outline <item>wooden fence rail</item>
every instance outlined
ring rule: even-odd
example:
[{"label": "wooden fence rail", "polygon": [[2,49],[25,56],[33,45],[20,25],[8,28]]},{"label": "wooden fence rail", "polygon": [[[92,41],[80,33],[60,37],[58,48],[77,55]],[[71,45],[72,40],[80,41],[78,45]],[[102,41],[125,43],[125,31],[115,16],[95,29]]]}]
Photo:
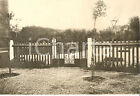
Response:
[{"label": "wooden fence rail", "polygon": [[[82,48],[81,42],[70,42],[73,43],[78,44],[78,52],[72,51],[74,55],[74,59],[72,60],[79,59],[87,59],[87,67],[89,67],[92,65],[93,65],[98,69],[116,70],[121,71],[126,69],[130,70],[134,70],[133,69],[138,71],[140,66],[139,67],[140,61],[140,41],[96,41],[91,38],[88,38],[88,41],[86,47],[85,45],[85,50],[82,50],[83,46]],[[58,58],[56,59],[63,59],[69,63],[72,62],[65,59],[69,59],[65,57],[69,57],[71,56],[66,56],[67,49],[71,46],[75,46],[73,45],[69,45],[66,43],[60,42],[64,44],[64,53],[61,53],[61,46],[56,45],[52,45],[52,43],[40,43],[37,45],[34,43],[28,42],[30,43],[14,43],[13,47],[14,51],[14,59],[16,59],[21,62],[34,62],[32,63],[40,62],[44,63],[47,66],[51,65],[52,59]],[[44,54],[42,55],[37,53],[35,47],[37,47],[37,49],[40,53]],[[54,58],[52,55],[52,51],[55,51]],[[48,53],[50,54],[45,54]],[[56,40],[55,41],[56,43]]]},{"label": "wooden fence rail", "polygon": [[[37,45],[34,43],[28,43],[30,44],[26,43],[16,43],[13,45],[14,49],[14,59],[18,60],[20,62],[29,62],[34,64],[37,63],[42,63],[47,66],[49,66],[51,62],[51,44],[49,43],[40,43]],[[38,50],[39,53],[42,53],[40,54],[38,54],[36,50]],[[37,46],[37,49],[34,48]]]},{"label": "wooden fence rail", "polygon": [[121,70],[127,69],[130,70],[134,69],[136,70],[140,70],[139,68],[140,60],[140,41],[110,41],[106,42],[95,42],[95,53],[93,57],[93,64],[99,68],[104,68],[110,70],[114,69],[122,71]]}]

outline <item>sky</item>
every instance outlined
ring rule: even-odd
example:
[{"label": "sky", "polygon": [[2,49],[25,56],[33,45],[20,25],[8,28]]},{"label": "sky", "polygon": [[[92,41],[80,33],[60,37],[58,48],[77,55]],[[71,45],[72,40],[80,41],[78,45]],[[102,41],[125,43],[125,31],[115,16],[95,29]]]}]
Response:
[{"label": "sky", "polygon": [[[20,27],[29,26],[39,26],[52,28],[57,29],[70,29],[68,28],[77,29],[84,29],[89,30],[93,29],[94,20],[93,19],[93,9],[97,0],[9,0],[9,9],[10,13],[11,11],[15,14],[15,18],[20,19],[22,20],[20,21],[14,21],[14,20],[10,23],[14,24],[18,22]],[[107,6],[107,15],[104,17],[98,18],[97,21],[97,29],[103,29],[107,27],[112,26],[112,22],[111,22],[114,18],[117,19],[118,19],[117,25],[121,25],[128,24],[130,18],[134,16],[140,16],[140,8],[139,3],[140,5],[140,0],[104,0],[104,1]]]}]

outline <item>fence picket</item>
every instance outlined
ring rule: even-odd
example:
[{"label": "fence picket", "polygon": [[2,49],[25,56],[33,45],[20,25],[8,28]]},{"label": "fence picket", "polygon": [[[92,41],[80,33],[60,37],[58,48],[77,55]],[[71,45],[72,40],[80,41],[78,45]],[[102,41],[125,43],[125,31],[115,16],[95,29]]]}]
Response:
[{"label": "fence picket", "polygon": [[[98,62],[100,62],[100,46],[97,46],[98,50]],[[99,41],[99,43],[100,43],[100,42]]]},{"label": "fence picket", "polygon": [[[103,62],[104,56],[103,58],[104,52],[103,48],[105,47],[101,46],[102,54],[101,53],[102,57],[101,62]],[[101,43],[103,44],[103,40]]]},{"label": "fence picket", "polygon": [[[126,67],[126,44],[124,47],[124,67]],[[126,42],[127,41],[123,42],[126,43]]]},{"label": "fence picket", "polygon": [[134,68],[134,61],[135,63],[134,56],[134,47],[133,45],[132,52],[132,65]]},{"label": "fence picket", "polygon": [[137,56],[136,54],[137,58],[137,62],[136,67],[137,67],[137,71],[140,72],[140,71],[139,67],[140,69],[139,64],[139,45],[140,47],[139,42],[138,40],[138,45],[136,46],[137,48],[137,52],[136,50]]},{"label": "fence picket", "polygon": [[[129,41],[125,42],[121,41],[103,41],[99,42],[95,42],[94,50],[94,54],[93,56],[95,64],[96,65],[99,63],[103,62],[103,63],[105,67],[108,65],[110,66],[107,67],[112,67],[112,65],[116,69],[120,67],[122,67],[126,68],[132,66],[133,66],[134,69],[136,65],[137,69],[139,65],[139,57],[140,59],[139,51],[140,47],[139,45],[139,41]],[[40,53],[44,54],[49,52],[51,54],[47,55],[40,55],[36,53],[35,47],[35,43],[30,43],[32,42],[26,43],[20,43],[14,42],[14,46],[13,44],[14,50],[14,59],[17,59],[18,61],[25,62],[42,62],[46,64],[44,65],[48,65],[51,64],[52,54],[52,45],[48,46],[48,43],[42,43],[38,44],[38,49]],[[83,52],[81,48],[82,44],[78,45],[80,50],[79,51],[79,52],[74,54],[74,59],[78,59],[87,58],[88,51],[86,49],[85,51],[85,55],[83,58]],[[66,54],[60,52],[61,47],[60,49],[59,46],[56,48],[60,50],[56,54],[58,59],[65,59]],[[29,54],[29,44],[31,44],[31,54]],[[112,49],[112,53],[111,51],[109,43],[111,43]],[[69,58],[70,58],[69,55],[66,56]],[[87,48],[88,47],[84,48],[87,49]],[[64,52],[66,52],[65,50]],[[110,62],[110,65],[109,64]]]}]

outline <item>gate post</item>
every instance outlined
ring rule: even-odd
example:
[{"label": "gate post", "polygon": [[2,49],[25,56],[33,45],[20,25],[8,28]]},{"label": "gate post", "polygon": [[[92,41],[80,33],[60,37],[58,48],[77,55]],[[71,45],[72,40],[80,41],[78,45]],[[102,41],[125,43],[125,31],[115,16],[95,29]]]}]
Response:
[{"label": "gate post", "polygon": [[53,67],[57,67],[58,65],[58,61],[56,57],[57,57],[56,54],[57,56],[56,49],[56,39],[54,37],[52,40],[52,65]]},{"label": "gate post", "polygon": [[87,63],[87,67],[89,68],[91,66],[92,62],[92,38],[88,38],[87,42],[88,40],[88,50]]},{"label": "gate post", "polygon": [[55,59],[56,57],[56,39],[54,37],[52,40],[52,59]]},{"label": "gate post", "polygon": [[[9,60],[10,58],[9,62],[10,61],[14,59],[14,50],[13,46],[14,44],[13,40],[10,40],[9,45]],[[12,73],[11,68],[12,66],[10,62],[9,63],[9,73],[11,74]]]},{"label": "gate post", "polygon": [[14,44],[13,40],[10,40],[10,44],[9,48],[10,46],[9,51],[10,61],[14,59],[14,50],[13,46]]}]

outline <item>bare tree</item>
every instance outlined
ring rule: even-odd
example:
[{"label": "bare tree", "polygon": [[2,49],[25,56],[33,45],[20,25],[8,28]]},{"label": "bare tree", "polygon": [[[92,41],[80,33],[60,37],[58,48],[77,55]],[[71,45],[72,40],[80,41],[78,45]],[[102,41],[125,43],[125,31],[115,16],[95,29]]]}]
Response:
[{"label": "bare tree", "polygon": [[106,5],[103,0],[98,0],[95,5],[93,12],[94,25],[94,29],[96,29],[96,24],[97,18],[101,17],[106,15],[106,9],[107,9]]},{"label": "bare tree", "polygon": [[[93,12],[94,25],[94,29],[96,33],[96,22],[98,18],[106,15],[106,9],[107,9],[105,4],[103,0],[98,0],[95,5]],[[94,66],[92,63],[91,68],[91,77],[92,81],[94,77],[94,72],[95,74],[94,70]]]},{"label": "bare tree", "polygon": [[[11,31],[15,29],[16,27],[17,29],[17,25],[14,25],[10,24],[10,21],[13,20],[14,16],[15,16],[13,12],[10,12],[8,13],[6,18],[8,18],[8,29],[10,34],[11,32]],[[10,75],[12,72],[11,68],[11,64],[9,62],[9,71]],[[11,39],[11,35],[10,38],[8,39]],[[14,28],[14,26],[15,26],[15,27]]]}]

